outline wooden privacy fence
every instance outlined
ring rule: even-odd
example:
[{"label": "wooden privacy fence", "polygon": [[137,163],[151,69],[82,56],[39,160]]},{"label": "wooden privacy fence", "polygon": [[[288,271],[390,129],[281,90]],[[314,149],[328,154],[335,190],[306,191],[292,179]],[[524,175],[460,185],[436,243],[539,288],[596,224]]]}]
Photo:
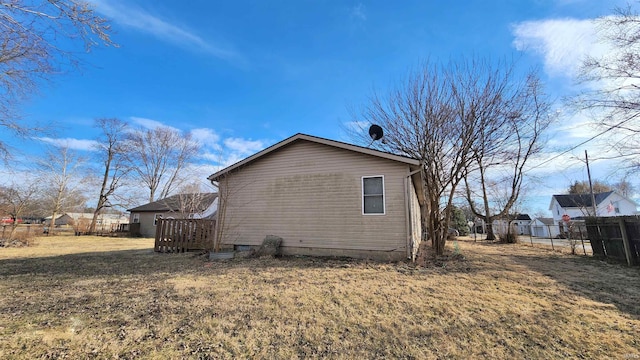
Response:
[{"label": "wooden privacy fence", "polygon": [[159,219],[156,228],[155,243],[154,250],[157,252],[183,252],[191,250],[206,250],[213,249],[215,229],[215,220],[193,219]]},{"label": "wooden privacy fence", "polygon": [[630,265],[640,265],[640,218],[636,217],[627,216],[625,217],[613,217],[609,218],[603,217],[591,217],[586,219],[586,225],[594,256],[611,259],[620,262],[624,262]]}]

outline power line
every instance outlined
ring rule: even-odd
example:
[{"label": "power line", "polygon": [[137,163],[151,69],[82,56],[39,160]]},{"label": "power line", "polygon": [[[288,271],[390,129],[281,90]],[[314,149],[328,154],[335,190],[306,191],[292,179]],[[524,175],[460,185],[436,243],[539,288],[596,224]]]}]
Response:
[{"label": "power line", "polygon": [[600,136],[601,136],[610,131],[621,126],[623,124],[633,119],[633,117],[628,119],[621,122],[620,123],[610,127],[599,133],[586,140],[559,154],[551,158],[544,161],[539,164],[528,169],[528,170],[532,170],[548,163],[558,158],[559,157],[564,155],[589,142]]}]

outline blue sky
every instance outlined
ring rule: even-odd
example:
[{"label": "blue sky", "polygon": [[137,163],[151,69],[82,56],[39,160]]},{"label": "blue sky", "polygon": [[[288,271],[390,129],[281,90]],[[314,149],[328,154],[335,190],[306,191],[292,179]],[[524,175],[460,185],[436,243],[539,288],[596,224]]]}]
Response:
[{"label": "blue sky", "polygon": [[[205,178],[214,168],[213,159],[222,147],[226,163],[233,162],[298,132],[339,140],[347,140],[342,128],[353,119],[348,108],[363,105],[374,90],[384,93],[424,59],[444,61],[461,56],[479,56],[493,59],[518,58],[522,67],[539,66],[549,93],[558,98],[575,90],[572,78],[582,55],[604,50],[595,42],[592,18],[612,13],[613,6],[626,4],[622,1],[581,0],[483,1],[373,1],[369,2],[310,0],[272,1],[185,1],[93,0],[98,12],[111,20],[115,31],[112,38],[120,47],[98,48],[82,58],[87,62],[80,71],[57,76],[21,108],[27,121],[56,124],[57,132],[45,141],[52,142],[65,141],[79,149],[85,149],[98,134],[91,126],[96,117],[117,117],[145,127],[164,125],[190,132],[204,145],[199,170]],[[569,154],[535,169],[532,174],[544,180],[531,185],[522,209],[533,213],[546,210],[551,195],[567,187],[570,181],[586,179],[584,164]],[[564,146],[579,143],[595,132],[584,125],[585,117],[567,115],[554,131],[546,159],[554,156]],[[615,167],[610,162],[594,160],[594,174],[604,180],[616,180]],[[577,148],[572,155],[600,151],[598,143]],[[36,151],[43,140],[35,139],[19,147]]]}]

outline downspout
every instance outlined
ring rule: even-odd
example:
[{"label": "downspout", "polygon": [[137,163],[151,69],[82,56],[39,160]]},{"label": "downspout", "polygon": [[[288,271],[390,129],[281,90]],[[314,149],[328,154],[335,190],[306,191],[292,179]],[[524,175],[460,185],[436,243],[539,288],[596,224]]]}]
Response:
[{"label": "downspout", "polygon": [[405,202],[406,210],[405,214],[406,236],[406,240],[407,244],[406,249],[406,256],[413,261],[413,247],[411,221],[411,216],[410,195],[409,191],[410,191],[409,183],[410,179],[410,175],[404,179],[405,195]]},{"label": "downspout", "polygon": [[[218,240],[220,230],[219,221],[220,212],[222,200],[220,196],[220,191],[219,182],[216,187],[218,190],[218,208],[216,211],[215,218],[216,224],[215,228],[214,241],[214,248],[210,250],[212,251],[216,250],[215,249],[215,245],[218,244]],[[216,186],[214,184],[214,180],[210,179],[212,186]]]},{"label": "downspout", "polygon": [[410,202],[410,195],[411,187],[409,186],[411,183],[411,177],[415,174],[421,171],[421,167],[419,169],[409,172],[405,179],[404,185],[405,187],[405,205],[407,209],[406,215],[405,217],[406,221],[407,241],[407,258],[411,259],[412,262],[415,261],[413,248],[414,244],[413,238],[412,217],[412,210]]}]

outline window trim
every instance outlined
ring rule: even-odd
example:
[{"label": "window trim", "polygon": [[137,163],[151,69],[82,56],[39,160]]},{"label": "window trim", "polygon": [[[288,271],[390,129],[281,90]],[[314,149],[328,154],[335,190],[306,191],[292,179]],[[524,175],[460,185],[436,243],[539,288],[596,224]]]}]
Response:
[{"label": "window trim", "polygon": [[133,213],[132,219],[132,223],[139,223],[140,221],[140,214],[138,213]]},{"label": "window trim", "polygon": [[[361,176],[361,210],[363,216],[377,216],[386,215],[386,195],[385,180],[384,175],[372,175],[368,176]],[[372,178],[382,178],[382,203],[383,209],[382,213],[365,213],[365,207],[364,180]],[[379,196],[378,194],[374,196]]]}]

